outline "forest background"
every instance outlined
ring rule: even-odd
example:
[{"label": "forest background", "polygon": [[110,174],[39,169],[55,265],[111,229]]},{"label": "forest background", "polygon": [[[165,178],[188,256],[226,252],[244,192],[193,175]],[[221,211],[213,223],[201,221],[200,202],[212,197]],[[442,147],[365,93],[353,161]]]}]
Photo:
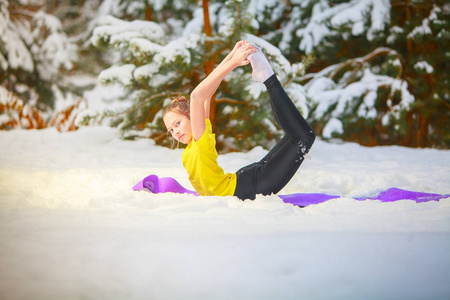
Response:
[{"label": "forest background", "polygon": [[[148,137],[163,145],[171,144],[161,119],[162,108],[176,95],[189,96],[190,91],[218,64],[238,40],[247,39],[263,49],[287,92],[312,125],[316,133],[326,139],[337,138],[369,146],[394,144],[412,147],[450,148],[450,95],[449,91],[450,47],[450,4],[443,0],[283,0],[242,0],[214,1],[172,0],[10,1],[0,0],[0,129],[57,127],[59,131],[75,130],[81,126],[104,124],[120,128],[124,138]],[[223,152],[248,150],[258,145],[269,147],[279,136],[280,132],[273,119],[264,86],[251,80],[251,67],[233,71],[221,85],[211,104],[211,117],[219,150]]]}]

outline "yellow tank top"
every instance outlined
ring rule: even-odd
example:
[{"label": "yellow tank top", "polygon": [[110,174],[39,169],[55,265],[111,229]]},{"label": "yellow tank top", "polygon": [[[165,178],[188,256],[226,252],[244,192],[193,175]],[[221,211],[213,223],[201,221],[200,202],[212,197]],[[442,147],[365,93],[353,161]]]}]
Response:
[{"label": "yellow tank top", "polygon": [[221,196],[234,195],[236,184],[236,174],[229,173],[225,174],[223,170],[217,163],[218,154],[216,148],[215,136],[212,132],[211,120],[207,119],[205,121],[206,127],[205,131],[198,141],[192,140],[185,149],[182,154],[182,162],[189,175],[189,179],[192,185],[199,195],[205,196],[210,195]]}]

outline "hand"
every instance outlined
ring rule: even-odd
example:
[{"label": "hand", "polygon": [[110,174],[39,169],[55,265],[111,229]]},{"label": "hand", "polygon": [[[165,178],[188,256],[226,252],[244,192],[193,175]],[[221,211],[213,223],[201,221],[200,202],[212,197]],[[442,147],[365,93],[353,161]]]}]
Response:
[{"label": "hand", "polygon": [[243,40],[242,40],[238,42],[237,42],[232,50],[229,55],[231,56],[229,57],[233,56],[233,55],[236,51],[237,49],[246,44],[248,44],[248,42]]},{"label": "hand", "polygon": [[240,66],[249,64],[250,62],[247,58],[251,53],[256,52],[257,52],[257,49],[251,45],[251,44],[246,41],[241,41],[237,42],[233,49],[230,53],[229,55],[230,59],[236,66]]}]

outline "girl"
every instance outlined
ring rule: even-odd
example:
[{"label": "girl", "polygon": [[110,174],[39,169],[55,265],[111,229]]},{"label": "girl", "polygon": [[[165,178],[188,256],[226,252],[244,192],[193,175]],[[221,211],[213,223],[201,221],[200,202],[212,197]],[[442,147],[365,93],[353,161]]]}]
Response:
[{"label": "girl", "polygon": [[[305,156],[310,150],[315,139],[315,134],[285,92],[266,58],[259,49],[245,41],[240,41],[217,67],[191,92],[190,105],[185,97],[176,97],[163,113],[163,118],[165,125],[175,140],[188,145],[182,153],[182,162],[189,175],[189,180],[199,195],[213,195],[220,196],[233,195],[243,200],[248,199],[254,199],[257,194],[268,195],[279,192],[290,180],[299,168]],[[215,148],[215,139],[209,118],[210,100],[224,78],[235,68],[250,63],[253,69],[252,76],[254,80],[264,83],[268,91],[274,116],[278,124],[284,131],[285,135],[268,153],[262,160],[242,168],[234,174],[229,173],[225,174],[223,170],[217,163],[218,154]]]}]

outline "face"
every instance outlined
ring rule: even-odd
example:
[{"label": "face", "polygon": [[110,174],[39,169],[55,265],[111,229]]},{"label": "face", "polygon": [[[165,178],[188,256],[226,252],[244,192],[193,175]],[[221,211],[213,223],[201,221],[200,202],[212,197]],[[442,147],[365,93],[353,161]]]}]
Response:
[{"label": "face", "polygon": [[184,144],[188,144],[192,138],[192,134],[190,120],[183,114],[171,111],[166,113],[163,120],[167,129],[176,140]]}]

